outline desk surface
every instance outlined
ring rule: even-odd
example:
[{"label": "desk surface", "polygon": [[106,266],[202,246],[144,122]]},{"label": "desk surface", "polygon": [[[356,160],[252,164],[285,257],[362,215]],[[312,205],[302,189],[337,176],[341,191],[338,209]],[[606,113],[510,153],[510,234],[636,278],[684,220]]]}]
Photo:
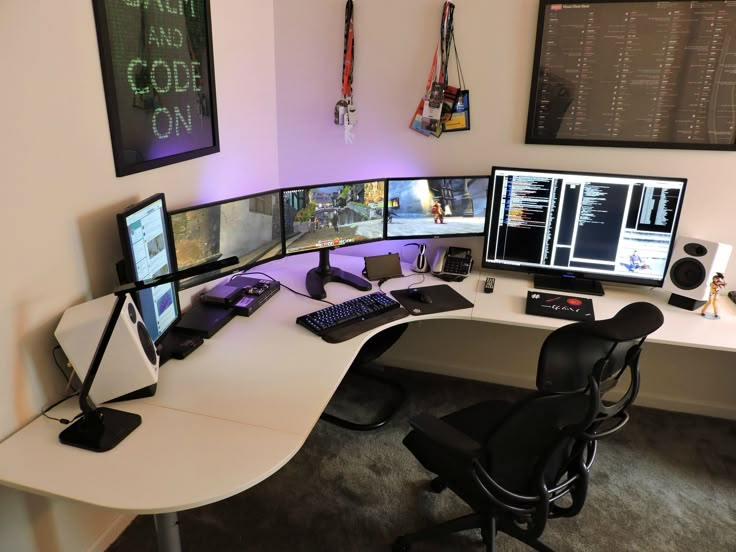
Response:
[{"label": "desk surface", "polygon": [[[293,457],[305,441],[363,343],[380,328],[339,344],[328,344],[295,323],[296,316],[322,308],[323,304],[283,289],[250,318],[237,317],[183,361],[171,361],[161,368],[156,396],[118,404],[114,407],[141,414],[143,423],[113,451],[97,454],[59,444],[58,435],[63,426],[41,416],[0,444],[0,484],[43,495],[60,497],[104,508],[139,513],[164,513],[196,507],[237,494],[270,476]],[[736,307],[725,297],[718,303],[723,317],[717,322],[666,304],[668,295],[660,290],[606,285],[606,296],[593,298],[597,319],[609,318],[627,303],[642,300],[656,303],[665,314],[665,325],[649,338],[651,342],[736,352]],[[393,324],[430,319],[465,319],[552,330],[567,322],[524,314],[526,294],[532,285],[529,276],[494,273],[496,284],[493,295],[481,292],[486,273],[475,273],[452,287],[476,305],[472,308],[406,318]],[[306,254],[263,265],[257,269],[302,292],[306,270],[316,264],[316,254]],[[381,287],[386,292],[424,280],[420,285],[443,283],[430,275],[414,274],[405,266],[406,278],[390,280]],[[327,284],[328,300],[338,303],[361,293],[342,284]],[[334,255],[333,265],[360,274],[363,258]],[[76,400],[71,399],[51,412],[55,416],[73,416],[78,410]]]}]

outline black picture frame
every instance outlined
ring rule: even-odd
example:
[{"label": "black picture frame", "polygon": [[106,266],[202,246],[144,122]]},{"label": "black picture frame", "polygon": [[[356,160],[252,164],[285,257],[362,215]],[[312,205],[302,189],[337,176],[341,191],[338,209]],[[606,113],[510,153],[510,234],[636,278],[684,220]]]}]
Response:
[{"label": "black picture frame", "polygon": [[[691,3],[686,0],[662,3],[651,0],[590,0],[584,3],[573,0],[539,0],[535,49],[525,137],[525,144],[736,151],[736,117],[723,115],[732,113],[736,102],[720,101],[718,95],[710,92],[719,87],[718,75],[723,67],[720,51],[727,52],[724,40],[716,46],[702,12],[694,23],[693,13],[703,10],[702,2]],[[664,18],[681,26],[683,32],[661,33],[643,32],[654,24],[669,28],[660,21]],[[724,36],[720,28],[736,20],[736,8],[724,5],[727,17],[716,23],[717,36]],[[625,31],[628,9],[637,11],[637,24]],[[576,49],[577,33],[587,33],[596,32],[585,44],[580,40]],[[595,16],[594,30],[582,17]],[[697,75],[697,71],[714,72],[707,79]],[[673,6],[680,6],[683,13],[674,13]],[[623,40],[616,33],[628,32]],[[577,110],[580,118],[569,116]],[[703,44],[710,48],[703,54]]]},{"label": "black picture frame", "polygon": [[145,2],[141,0],[92,0],[95,18],[100,58],[116,175],[120,177],[219,152],[220,148],[217,117],[210,7],[210,0],[191,0],[187,2]]}]

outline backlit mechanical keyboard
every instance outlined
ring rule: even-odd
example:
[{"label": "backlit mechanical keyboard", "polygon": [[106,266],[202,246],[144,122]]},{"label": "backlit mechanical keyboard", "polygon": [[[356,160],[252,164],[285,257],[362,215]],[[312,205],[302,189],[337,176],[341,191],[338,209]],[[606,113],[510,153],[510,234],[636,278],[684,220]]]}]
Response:
[{"label": "backlit mechanical keyboard", "polygon": [[321,336],[332,330],[365,320],[391,311],[400,307],[400,303],[382,292],[376,292],[365,295],[297,317],[296,322],[316,334]]}]

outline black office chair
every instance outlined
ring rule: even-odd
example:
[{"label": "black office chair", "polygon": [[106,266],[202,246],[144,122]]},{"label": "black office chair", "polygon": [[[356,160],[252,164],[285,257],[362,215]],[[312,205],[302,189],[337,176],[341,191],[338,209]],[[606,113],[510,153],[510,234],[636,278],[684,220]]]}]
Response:
[{"label": "black office chair", "polygon": [[387,392],[384,403],[371,421],[367,422],[352,421],[324,411],[320,419],[347,429],[358,431],[368,431],[380,428],[390,420],[406,398],[406,391],[402,385],[384,373],[385,368],[377,365],[373,362],[394,345],[403,334],[408,326],[407,324],[399,324],[388,328],[373,336],[364,344],[348,371],[344,383],[350,385],[366,379],[382,383]]},{"label": "black office chair", "polygon": [[[393,552],[409,550],[413,542],[478,527],[488,551],[495,551],[496,531],[502,531],[538,550],[553,550],[539,541],[549,518],[576,516],[582,508],[587,494],[588,474],[595,457],[598,440],[619,431],[629,419],[626,409],[636,398],[639,387],[639,357],[644,339],[663,324],[663,315],[658,308],[648,303],[638,302],[626,306],[610,319],[569,324],[552,332],[543,343],[538,362],[537,391],[516,403],[489,401],[474,405],[439,419],[424,413],[410,421],[414,429],[404,440],[404,444],[425,468],[438,475],[430,484],[431,491],[440,492],[447,486],[472,508],[473,513],[399,538],[394,543]],[[613,389],[627,369],[631,373],[628,389],[617,402],[604,400],[604,394]]]}]

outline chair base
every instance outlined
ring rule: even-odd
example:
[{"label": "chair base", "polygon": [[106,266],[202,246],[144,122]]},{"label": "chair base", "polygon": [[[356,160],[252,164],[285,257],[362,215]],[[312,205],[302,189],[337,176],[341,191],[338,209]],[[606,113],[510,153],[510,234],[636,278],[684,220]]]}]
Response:
[{"label": "chair base", "polygon": [[474,513],[465,516],[444,522],[421,530],[416,532],[398,537],[392,545],[392,552],[409,552],[413,543],[417,541],[426,540],[453,533],[473,529],[480,529],[487,552],[496,552],[496,533],[501,531],[526,544],[535,550],[542,552],[555,552],[554,550],[538,540],[527,535],[521,530],[517,528],[507,527],[503,524],[498,524],[497,517]]},{"label": "chair base", "polygon": [[387,401],[376,415],[373,421],[365,423],[361,423],[345,419],[326,412],[321,413],[320,419],[346,429],[357,431],[369,431],[378,429],[386,424],[393,416],[406,399],[406,391],[401,384],[389,377],[382,374],[378,368],[373,365],[352,366],[347,375],[357,375],[369,379],[383,383],[393,391],[393,396]]}]

